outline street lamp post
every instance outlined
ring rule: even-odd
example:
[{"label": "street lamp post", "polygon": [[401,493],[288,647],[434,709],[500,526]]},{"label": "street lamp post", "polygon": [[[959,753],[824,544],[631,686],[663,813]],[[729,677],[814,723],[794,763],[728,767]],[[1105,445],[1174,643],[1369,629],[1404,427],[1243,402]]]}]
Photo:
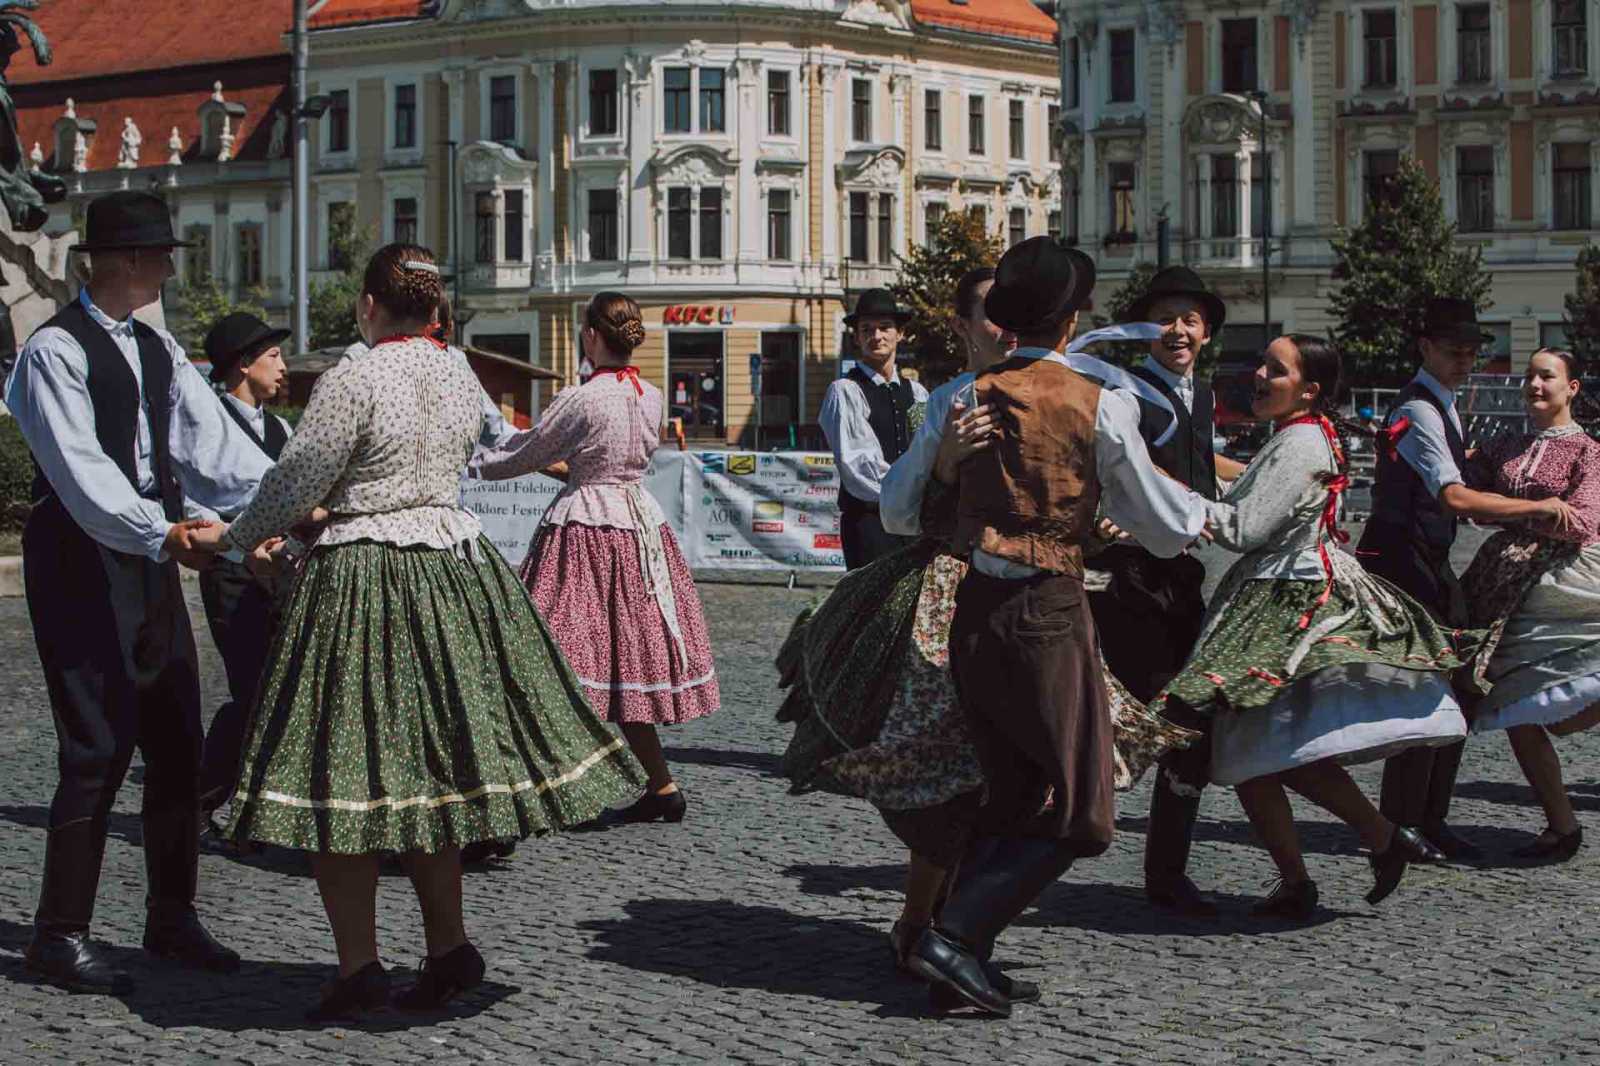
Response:
[{"label": "street lamp post", "polygon": [[1267,150],[1267,93],[1263,90],[1253,90],[1248,95],[1258,106],[1259,128],[1258,152],[1262,165],[1262,224],[1261,246],[1262,251],[1263,351],[1273,340],[1270,307],[1270,267],[1272,220],[1271,177],[1271,160]]},{"label": "street lamp post", "polygon": [[303,355],[308,349],[308,202],[308,125],[305,111],[308,58],[307,33],[307,0],[295,0],[293,17],[292,112],[293,131],[292,262],[294,297],[292,323],[295,355]]}]

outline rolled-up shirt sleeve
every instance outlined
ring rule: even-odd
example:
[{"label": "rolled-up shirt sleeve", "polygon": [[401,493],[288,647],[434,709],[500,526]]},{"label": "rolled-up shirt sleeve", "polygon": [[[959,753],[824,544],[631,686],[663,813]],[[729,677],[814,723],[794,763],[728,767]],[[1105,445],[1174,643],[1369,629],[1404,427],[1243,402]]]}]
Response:
[{"label": "rolled-up shirt sleeve", "polygon": [[95,433],[95,417],[87,381],[87,360],[80,346],[65,331],[53,327],[40,330],[25,345],[8,379],[5,400],[38,466],[72,519],[95,541],[115,551],[165,560],[163,545],[171,524],[167,521],[161,503],[141,497],[126,476],[102,448]]},{"label": "rolled-up shirt sleeve", "polygon": [[1151,460],[1146,445],[1139,432],[1139,413],[1137,401],[1129,392],[1102,390],[1096,413],[1094,448],[1097,472],[1101,485],[1101,506],[1109,519],[1135,537],[1139,544],[1160,558],[1177,556],[1201,534],[1207,515],[1204,499],[1175,480],[1160,473]]},{"label": "rolled-up shirt sleeve", "polygon": [[168,436],[169,453],[185,498],[211,512],[226,514],[240,513],[252,499],[273,462],[222,407],[224,402],[209,386],[170,335],[163,333],[161,337],[173,361],[173,379],[169,394],[172,413]]},{"label": "rolled-up shirt sleeve", "polygon": [[970,390],[971,374],[965,374],[939,387],[929,396],[923,422],[913,437],[907,451],[889,467],[880,484],[880,519],[887,532],[899,535],[917,535],[921,533],[921,509],[927,486],[931,478],[949,412],[964,387]]},{"label": "rolled-up shirt sleeve", "polygon": [[1412,400],[1399,407],[1392,418],[1407,417],[1411,424],[1396,445],[1397,453],[1420,476],[1431,497],[1437,498],[1442,489],[1451,484],[1464,483],[1463,476],[1452,456],[1447,441],[1444,422],[1436,407],[1425,400]]},{"label": "rolled-up shirt sleeve", "polygon": [[859,387],[852,382],[841,379],[831,383],[825,395],[819,414],[819,424],[832,449],[842,485],[851,496],[865,503],[879,503],[882,479],[891,466],[884,458],[878,441],[870,426],[867,405]]}]

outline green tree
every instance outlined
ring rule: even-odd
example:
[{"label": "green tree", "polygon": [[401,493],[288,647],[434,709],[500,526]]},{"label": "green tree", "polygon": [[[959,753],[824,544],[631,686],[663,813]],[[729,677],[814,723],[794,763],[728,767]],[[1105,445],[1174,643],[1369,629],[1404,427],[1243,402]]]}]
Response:
[{"label": "green tree", "polygon": [[925,384],[930,388],[964,371],[967,357],[953,327],[957,310],[954,305],[955,289],[961,277],[972,269],[996,264],[1004,248],[999,236],[986,233],[983,222],[972,212],[949,212],[932,226],[927,243],[911,247],[909,255],[899,258],[899,278],[890,286],[897,300],[913,314],[907,328]]},{"label": "green tree", "polygon": [[361,339],[355,320],[355,305],[362,291],[364,268],[375,242],[375,233],[356,224],[353,212],[339,212],[331,217],[329,237],[330,262],[340,264],[338,271],[325,280],[315,281],[310,285],[308,315],[308,343],[312,349],[345,347]]},{"label": "green tree", "polygon": [[[1150,262],[1141,262],[1134,265],[1126,279],[1106,300],[1105,313],[1091,314],[1092,328],[1099,328],[1126,321],[1131,307],[1135,300],[1146,291],[1158,268]],[[1138,364],[1150,353],[1148,342],[1133,341],[1108,343],[1098,346],[1095,354],[1116,365],[1128,367]],[[1220,355],[1222,342],[1219,333],[1202,349],[1196,361],[1196,372],[1203,376],[1211,371]]]},{"label": "green tree", "polygon": [[1343,353],[1348,384],[1360,387],[1401,385],[1413,375],[1418,357],[1416,343],[1422,332],[1425,302],[1432,297],[1453,297],[1471,300],[1481,309],[1486,306],[1490,279],[1483,269],[1478,245],[1457,245],[1455,225],[1446,219],[1438,187],[1415,159],[1405,156],[1387,195],[1369,202],[1362,224],[1353,229],[1342,229],[1331,242],[1337,258],[1331,277],[1342,285],[1330,297],[1336,324],[1332,332]]},{"label": "green tree", "polygon": [[240,311],[250,313],[264,320],[268,315],[263,305],[267,294],[263,286],[245,291],[237,301],[213,278],[208,276],[197,284],[182,283],[175,293],[174,308],[177,313],[172,331],[187,353],[194,357],[202,357],[204,353],[204,338],[214,324],[228,314]]},{"label": "green tree", "polygon": [[1600,358],[1600,246],[1589,244],[1579,252],[1576,262],[1576,277],[1575,290],[1564,298],[1569,342],[1572,350],[1586,366],[1595,366]]}]

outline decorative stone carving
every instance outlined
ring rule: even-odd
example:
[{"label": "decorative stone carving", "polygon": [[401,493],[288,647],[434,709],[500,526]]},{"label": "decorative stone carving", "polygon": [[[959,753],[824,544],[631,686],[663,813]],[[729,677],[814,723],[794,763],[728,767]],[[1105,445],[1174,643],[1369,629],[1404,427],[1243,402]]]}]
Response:
[{"label": "decorative stone carving", "polygon": [[1314,27],[1318,12],[1319,0],[1283,0],[1281,7],[1282,13],[1290,19],[1291,31],[1296,41],[1301,58],[1305,56],[1306,43]]},{"label": "decorative stone carving", "polygon": [[703,41],[696,39],[691,39],[681,48],[681,54],[684,59],[694,63],[704,58],[706,49]]},{"label": "decorative stone carving", "polygon": [[715,183],[729,178],[737,171],[738,161],[731,150],[716,150],[699,144],[687,144],[657,153],[649,162],[656,182],[668,185],[694,185]]},{"label": "decorative stone carving", "polygon": [[173,126],[167,144],[169,152],[168,166],[182,166],[182,155],[184,147],[184,141],[177,126]]},{"label": "decorative stone carving", "polygon": [[1218,94],[1201,98],[1189,106],[1184,117],[1183,128],[1186,139],[1191,143],[1225,145],[1255,139],[1259,124],[1258,110],[1244,98],[1230,94]]},{"label": "decorative stone carving", "polygon": [[30,166],[30,170],[35,171],[41,170],[44,159],[44,155],[40,143],[36,141],[29,155]]},{"label": "decorative stone carving", "polygon": [[76,112],[74,98],[68,97],[65,102],[64,112],[62,118],[76,120],[78,116]]},{"label": "decorative stone carving", "polygon": [[221,81],[215,81],[210,97],[198,109],[201,132],[202,153],[214,156],[219,163],[227,162],[234,158],[235,139],[234,122],[243,118],[247,108],[242,104],[226,100],[223,94],[223,87]]},{"label": "decorative stone carving", "polygon": [[537,171],[538,161],[525,159],[513,148],[493,141],[478,141],[464,147],[459,154],[458,163],[464,185],[473,186],[511,185],[519,187],[527,183]]},{"label": "decorative stone carving", "polygon": [[905,154],[900,148],[892,146],[847,152],[835,169],[838,183],[882,189],[896,188],[900,185],[905,163]]},{"label": "decorative stone carving", "polygon": [[139,167],[139,156],[143,140],[142,135],[131,116],[125,116],[117,165],[120,169],[133,169]]},{"label": "decorative stone carving", "polygon": [[1152,40],[1166,46],[1168,64],[1172,63],[1177,53],[1177,45],[1182,41],[1184,30],[1184,18],[1182,0],[1148,0],[1146,7],[1146,18]]},{"label": "decorative stone carving", "polygon": [[286,153],[289,122],[288,114],[282,109],[275,109],[274,118],[267,151],[267,158],[274,160],[283,158]]},{"label": "decorative stone carving", "polygon": [[840,18],[840,22],[879,27],[895,30],[910,30],[909,5],[899,0],[851,0]]},{"label": "decorative stone carving", "polygon": [[87,172],[87,139],[81,130],[74,135],[72,167],[73,171],[80,174]]}]

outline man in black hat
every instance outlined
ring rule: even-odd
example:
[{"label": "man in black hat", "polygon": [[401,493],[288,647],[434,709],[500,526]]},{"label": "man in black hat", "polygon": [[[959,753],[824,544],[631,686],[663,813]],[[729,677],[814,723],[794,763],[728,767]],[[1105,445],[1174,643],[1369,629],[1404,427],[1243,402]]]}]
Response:
[{"label": "man in black hat", "polygon": [[[1230,480],[1243,471],[1243,465],[1214,453],[1214,400],[1209,381],[1196,379],[1195,368],[1200,353],[1222,327],[1226,318],[1225,304],[1192,269],[1179,265],[1156,272],[1145,292],[1129,306],[1128,321],[1157,323],[1163,330],[1144,362],[1130,370],[1167,398],[1177,419],[1176,429],[1163,444],[1155,444],[1173,415],[1140,398],[1140,431],[1155,464],[1207,500],[1217,499],[1217,476]],[[1120,541],[1094,558],[1093,568],[1110,576],[1106,589],[1089,594],[1107,665],[1139,701],[1150,701],[1178,674],[1199,638],[1205,612],[1203,563],[1189,553],[1161,559],[1132,541]],[[1145,852],[1145,891],[1155,905],[1195,916],[1213,916],[1218,909],[1187,877],[1187,864],[1203,788],[1209,783],[1210,742],[1208,738],[1163,757],[1154,778]],[[1208,722],[1197,716],[1184,724],[1203,731]]]},{"label": "man in black hat", "polygon": [[830,384],[819,412],[819,423],[831,447],[841,482],[839,498],[841,539],[847,569],[854,570],[909,543],[910,539],[885,532],[878,512],[882,477],[909,445],[908,413],[914,403],[927,400],[927,390],[918,382],[902,379],[895,368],[896,352],[911,313],[901,309],[888,289],[874,289],[864,292],[844,323],[854,336],[859,360],[848,374]]},{"label": "man in black hat", "polygon": [[[1457,530],[1457,514],[1470,511],[1478,494],[1464,485],[1462,471],[1467,459],[1463,425],[1456,407],[1456,391],[1467,379],[1489,335],[1477,323],[1475,305],[1469,299],[1431,298],[1424,309],[1424,334],[1417,342],[1423,362],[1416,376],[1397,394],[1384,425],[1395,428],[1403,418],[1408,423],[1393,448],[1379,446],[1371,513],[1355,554],[1367,570],[1394,583],[1424,606],[1446,627],[1465,627],[1467,606],[1449,558]],[[1381,812],[1394,823],[1418,829],[1434,848],[1434,858],[1476,858],[1481,849],[1452,831],[1445,821],[1464,749],[1464,741],[1441,748],[1416,747],[1385,762],[1380,801]]]},{"label": "man in black hat", "polygon": [[1084,585],[1083,543],[1092,535],[1097,506],[1162,555],[1176,555],[1204,531],[1205,501],[1155,469],[1140,435],[1138,406],[1126,393],[1104,389],[1068,367],[1063,354],[1095,278],[1089,257],[1046,236],[1021,242],[1004,255],[984,304],[988,320],[1017,334],[1018,346],[1008,358],[982,372],[974,383],[975,405],[989,405],[998,428],[989,447],[961,465],[955,545],[970,554],[971,566],[958,591],[949,644],[953,676],[986,781],[984,806],[948,903],[913,951],[911,966],[935,984],[936,1004],[968,1003],[995,1015],[1009,1015],[1012,1002],[1037,996],[1038,989],[1005,979],[989,962],[996,936],[1077,858],[1101,854],[1111,842],[1114,821],[1112,725]]},{"label": "man in black hat", "polygon": [[[276,621],[275,591],[251,574],[241,556],[231,553],[218,557],[199,577],[209,630],[225,665],[230,698],[215,714],[205,738],[200,783],[201,812],[208,816],[227,800],[235,782],[242,751],[245,724],[265,663]],[[214,324],[204,340],[206,355],[211,364],[210,380],[223,388],[219,398],[225,412],[271,461],[275,463],[291,433],[288,423],[265,407],[287,391],[287,368],[281,348],[291,331],[274,328],[250,313],[234,311]],[[220,519],[231,522],[237,514],[222,514]]]},{"label": "man in black hat", "polygon": [[240,957],[211,938],[196,914],[200,700],[196,653],[176,564],[202,565],[189,540],[197,523],[182,521],[184,496],[223,514],[239,511],[271,463],[228,416],[171,335],[136,320],[131,312],[159,299],[177,246],[165,201],[150,193],[123,191],[97,198],[87,209],[87,240],[72,249],[89,255],[91,280],[76,299],[28,339],[7,382],[6,402],[35,458],[34,504],[22,537],[26,596],[58,736],[59,781],[51,807],[39,907],[26,964],[52,981],[77,990],[122,993],[133,982],[88,935],[106,840],[108,816],[136,746],[144,758],[143,838],[148,884],[144,947],[154,954],[212,970],[236,970]]}]

